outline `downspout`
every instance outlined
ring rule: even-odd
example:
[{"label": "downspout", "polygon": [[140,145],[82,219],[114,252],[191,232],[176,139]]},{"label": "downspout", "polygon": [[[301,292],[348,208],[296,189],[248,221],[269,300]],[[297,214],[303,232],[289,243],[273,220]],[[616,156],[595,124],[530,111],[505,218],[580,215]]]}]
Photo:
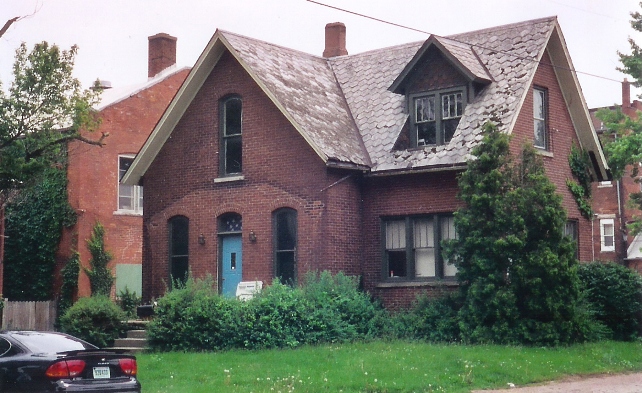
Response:
[{"label": "downspout", "polygon": [[616,183],[617,200],[618,208],[619,226],[621,235],[619,241],[621,248],[618,257],[620,263],[624,265],[626,260],[628,247],[627,246],[627,234],[625,226],[625,217],[623,217],[623,213],[621,195],[621,180],[617,180]]},{"label": "downspout", "polygon": [[595,214],[594,214],[590,221],[591,223],[591,236],[592,256],[592,262],[595,262],[595,245],[594,228]]}]

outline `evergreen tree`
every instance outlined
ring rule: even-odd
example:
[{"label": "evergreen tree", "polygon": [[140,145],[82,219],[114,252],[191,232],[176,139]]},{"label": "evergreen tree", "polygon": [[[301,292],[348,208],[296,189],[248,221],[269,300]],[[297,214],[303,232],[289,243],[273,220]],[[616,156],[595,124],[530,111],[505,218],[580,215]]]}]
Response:
[{"label": "evergreen tree", "polygon": [[459,312],[460,328],[465,342],[480,342],[539,344],[552,345],[571,342],[575,339],[575,309],[579,293],[579,284],[576,271],[577,267],[573,243],[564,233],[566,214],[562,206],[562,198],[555,193],[555,187],[547,178],[540,158],[530,145],[523,148],[521,162],[515,163],[509,151],[509,136],[497,131],[495,126],[489,123],[484,128],[484,141],[472,152],[476,158],[470,161],[459,182],[460,190],[459,196],[466,205],[454,214],[459,238],[446,243],[447,255],[457,266],[463,305]]},{"label": "evergreen tree", "polygon": [[91,256],[90,265],[91,269],[83,269],[89,278],[92,296],[99,295],[110,296],[114,278],[108,265],[113,257],[105,248],[104,241],[104,235],[105,231],[103,226],[98,221],[93,228],[91,239],[86,242]]}]

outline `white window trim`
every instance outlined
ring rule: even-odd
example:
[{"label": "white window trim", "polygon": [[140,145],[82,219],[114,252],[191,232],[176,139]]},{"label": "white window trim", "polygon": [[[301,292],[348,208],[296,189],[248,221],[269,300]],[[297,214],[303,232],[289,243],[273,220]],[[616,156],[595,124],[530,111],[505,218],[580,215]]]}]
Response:
[{"label": "white window trim", "polygon": [[132,215],[143,216],[142,196],[141,198],[142,186],[137,185],[133,186],[133,201],[134,209],[124,209],[120,207],[120,158],[129,158],[134,159],[136,155],[130,154],[119,154],[118,157],[118,163],[117,161],[118,168],[116,202],[117,210],[113,213],[116,215]]},{"label": "white window trim", "polygon": [[[615,230],[614,219],[610,218],[611,219],[600,219],[600,250],[603,252],[611,252],[615,251]],[[611,225],[613,229],[613,246],[605,246],[605,226]]]},{"label": "white window trim", "polygon": [[[550,152],[550,136],[548,128],[549,124],[548,123],[548,93],[547,89],[541,87],[535,86],[532,91],[533,105],[533,120],[544,124],[543,137],[543,146],[537,144],[535,140],[535,135],[533,135],[533,144],[535,148],[541,151],[546,152]],[[535,95],[540,94],[542,98],[543,114],[542,118],[536,116],[535,111]]]}]

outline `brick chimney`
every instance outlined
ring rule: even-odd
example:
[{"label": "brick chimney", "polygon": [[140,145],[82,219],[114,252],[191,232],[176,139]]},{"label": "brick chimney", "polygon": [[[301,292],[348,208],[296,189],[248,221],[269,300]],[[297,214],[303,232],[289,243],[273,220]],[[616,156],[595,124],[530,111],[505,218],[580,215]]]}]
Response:
[{"label": "brick chimney", "polygon": [[160,33],[155,35],[148,37],[149,42],[148,51],[148,77],[151,78],[167,68],[176,64],[176,44],[177,38],[164,33]]},{"label": "brick chimney", "polygon": [[326,24],[325,29],[325,49],[322,56],[327,58],[332,57],[347,55],[348,53],[346,49],[346,29],[345,24],[338,22]]},{"label": "brick chimney", "polygon": [[624,78],[624,80],[622,83],[622,108],[628,108],[631,106],[630,97],[630,82],[626,79],[628,78]]}]

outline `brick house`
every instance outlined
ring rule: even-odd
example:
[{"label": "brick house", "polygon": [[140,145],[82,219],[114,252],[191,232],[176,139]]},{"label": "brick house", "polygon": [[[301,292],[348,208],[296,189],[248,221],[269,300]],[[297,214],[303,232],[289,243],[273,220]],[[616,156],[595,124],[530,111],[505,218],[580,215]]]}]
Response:
[{"label": "brick house", "polygon": [[[593,205],[594,213],[593,228],[594,260],[601,261],[611,261],[624,264],[642,274],[642,235],[628,236],[627,224],[632,221],[634,217],[639,217],[641,212],[628,206],[629,194],[641,191],[641,183],[629,175],[625,174],[621,180],[613,181],[603,181],[593,184]],[[634,118],[638,116],[637,112],[642,110],[642,102],[635,100],[631,101],[630,82],[625,79],[622,83],[622,102],[619,107],[625,115]],[[596,112],[603,108],[594,108],[589,110],[595,128],[600,136],[606,131],[601,121],[595,116]],[[615,110],[617,106],[611,106],[606,109]]]},{"label": "brick house", "polygon": [[433,36],[423,41],[348,56],[345,25],[338,23],[326,25],[326,46],[322,58],[224,31],[217,30],[123,179],[125,184],[144,184],[146,194],[143,233],[143,296],[146,301],[161,296],[170,280],[213,275],[223,295],[233,295],[239,280],[269,283],[276,277],[285,282],[297,282],[306,272],[326,270],[361,276],[364,288],[393,308],[407,305],[419,293],[455,285],[455,268],[444,261],[438,248],[441,240],[455,236],[452,214],[461,204],[457,199],[457,176],[466,166],[472,147],[480,142],[482,124],[492,120],[502,131],[513,135],[512,148],[517,153],[524,142],[535,143],[569,214],[568,230],[577,239],[579,259],[591,260],[591,223],[582,218],[564,182],[571,176],[567,158],[573,143],[590,153],[596,179],[606,179],[608,170],[556,18],[552,17],[445,37]]},{"label": "brick house", "polygon": [[[59,248],[58,263],[61,267],[68,259],[72,250],[78,250],[82,267],[89,267],[90,255],[86,245],[96,222],[100,222],[105,228],[105,248],[113,254],[112,269],[116,277],[115,294],[126,288],[141,295],[142,227],[142,188],[138,186],[127,186],[119,184],[119,180],[127,169],[189,72],[188,68],[176,69],[176,38],[162,33],[149,37],[148,80],[135,86],[108,88],[101,94],[101,102],[96,109],[102,120],[100,127],[96,132],[109,134],[102,148],[75,141],[68,145],[68,200],[78,214],[77,224],[65,230]],[[80,273],[78,295],[87,297],[91,294],[87,275]]]}]

